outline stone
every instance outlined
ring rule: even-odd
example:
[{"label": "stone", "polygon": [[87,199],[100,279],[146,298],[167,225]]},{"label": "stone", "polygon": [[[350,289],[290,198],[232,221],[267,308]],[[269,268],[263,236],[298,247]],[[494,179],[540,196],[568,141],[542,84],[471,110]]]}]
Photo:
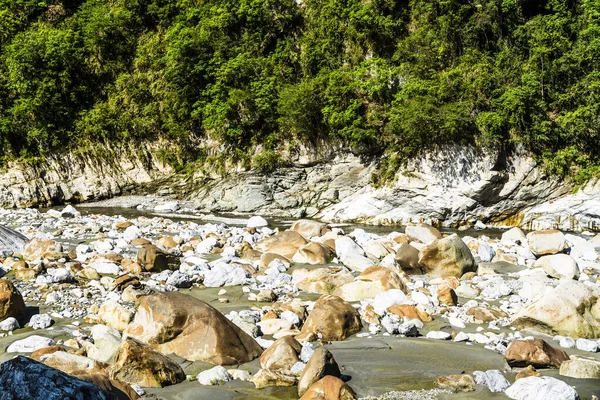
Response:
[{"label": "stone", "polygon": [[598,351],[600,346],[598,341],[594,340],[586,339],[581,338],[576,340],[575,345],[578,350],[580,350],[590,352],[594,352],[594,353]]},{"label": "stone", "polygon": [[458,305],[458,297],[454,289],[444,284],[438,286],[436,292],[437,300],[441,305],[454,306]]},{"label": "stone", "polygon": [[392,289],[399,289],[406,293],[408,292],[406,286],[396,272],[388,268],[379,266],[372,266],[361,272],[355,281],[347,283],[335,290],[333,294],[340,297],[346,301],[351,302],[374,298],[380,293]]},{"label": "stone", "polygon": [[421,223],[417,224],[411,224],[407,225],[405,229],[405,233],[411,241],[416,241],[427,245],[432,243],[437,240],[442,238],[441,232],[435,228],[426,224]]},{"label": "stone", "polygon": [[266,350],[262,354],[259,359],[262,368],[274,371],[281,370],[290,370],[294,364],[300,360],[299,355],[302,349],[302,345],[297,340],[290,336],[284,336],[278,340]]},{"label": "stone", "polygon": [[35,238],[30,241],[24,246],[22,254],[25,260],[31,262],[40,260],[46,258],[60,258],[60,254],[62,251],[62,246],[58,243],[52,240],[44,240],[37,238]]},{"label": "stone", "polygon": [[532,364],[535,368],[546,368],[550,367],[559,368],[562,363],[570,358],[563,350],[555,348],[551,346],[543,340],[539,339],[532,340],[515,340],[510,343],[505,352],[504,356],[508,364],[512,367],[525,367]]},{"label": "stone", "polygon": [[267,370],[268,369],[261,369],[249,380],[254,384],[257,389],[273,386],[282,387],[287,387],[296,385],[297,381],[297,377],[283,373],[283,372]]},{"label": "stone", "polygon": [[294,222],[290,229],[301,234],[304,238],[309,239],[312,237],[316,237],[321,236],[326,228],[326,224],[319,222],[310,220],[303,219]]},{"label": "stone", "polygon": [[121,341],[121,334],[116,330],[105,325],[98,324],[91,327],[91,335],[94,341],[94,345],[84,340],[82,343],[86,351],[87,355],[91,358],[101,362],[110,362],[118,349]]},{"label": "stone", "polygon": [[471,252],[467,246],[457,234],[453,234],[445,238],[437,240],[425,247],[419,254],[419,263],[428,275],[435,277],[443,276],[447,275],[459,278],[464,274],[468,272],[475,272],[476,268],[475,261]]},{"label": "stone", "polygon": [[87,278],[92,279],[97,279],[97,274],[103,275],[120,275],[121,271],[121,267],[115,263],[111,262],[95,262],[90,264],[90,268],[96,271],[98,273],[92,276],[86,276]]},{"label": "stone", "polygon": [[244,284],[248,275],[247,271],[240,264],[232,262],[230,263],[224,261],[215,263],[210,271],[205,271],[203,284],[207,287],[235,286]]},{"label": "stone", "polygon": [[6,350],[7,353],[30,353],[45,347],[51,346],[57,343],[53,339],[41,336],[36,335],[32,335],[24,339],[18,340],[10,344]]},{"label": "stone", "polygon": [[123,340],[118,349],[115,356],[115,360],[110,369],[110,377],[121,381],[146,387],[163,387],[169,385],[173,385],[184,381],[187,377],[181,367],[166,356],[158,352],[148,345],[132,338],[127,337]]},{"label": "stone", "polygon": [[309,388],[299,400],[353,400],[357,398],[355,393],[352,388],[339,378],[331,375],[327,375],[312,385]]},{"label": "stone", "polygon": [[494,321],[499,319],[508,317],[508,314],[501,310],[489,307],[474,306],[476,307],[471,307],[466,310],[466,314],[473,317],[476,323],[486,323]]},{"label": "stone", "polygon": [[127,326],[133,317],[133,312],[127,309],[115,301],[108,301],[101,305],[98,312],[98,316],[102,322],[104,324],[110,327],[119,331],[123,331]]},{"label": "stone", "polygon": [[600,337],[600,291],[581,282],[570,280],[563,280],[557,287],[546,293],[536,301],[523,309],[515,315],[512,325],[537,331],[551,335],[561,335],[576,338],[595,338]]},{"label": "stone", "polygon": [[431,331],[426,334],[426,338],[440,340],[448,340],[451,338],[451,334],[447,332],[439,331]]},{"label": "stone", "polygon": [[0,374],[0,392],[3,400],[18,400],[22,399],[39,400],[54,400],[75,399],[98,400],[112,400],[116,398],[105,390],[95,385],[23,356],[19,356],[2,364]]},{"label": "stone", "polygon": [[367,268],[374,265],[374,262],[365,256],[364,250],[349,237],[344,236],[336,239],[335,242],[336,253],[340,262],[353,271],[362,272]]},{"label": "stone", "polygon": [[87,373],[94,372],[102,372],[102,367],[95,361],[87,357],[79,355],[68,353],[64,351],[57,351],[43,355],[38,359],[46,365],[72,375],[75,372],[83,372]]},{"label": "stone", "polygon": [[486,385],[491,392],[495,393],[502,392],[510,386],[509,382],[499,370],[489,370],[484,372],[480,371],[476,371],[472,374],[477,384]]},{"label": "stone", "polygon": [[160,238],[159,238],[157,242],[157,246],[170,250],[178,247],[179,243],[177,242],[173,236],[164,236]]},{"label": "stone", "polygon": [[532,365],[528,365],[527,367],[518,372],[515,378],[515,380],[524,378],[532,376],[540,376],[542,375],[538,372],[536,370]]},{"label": "stone", "polygon": [[454,392],[470,392],[475,390],[475,382],[472,376],[465,374],[455,374],[453,375],[441,376],[437,378],[435,382],[436,386],[441,388],[448,389]]},{"label": "stone", "polygon": [[13,284],[13,283],[5,279],[0,279],[0,321],[12,317],[16,318],[18,320],[22,320],[25,314],[26,307],[22,296],[18,289]]},{"label": "stone", "polygon": [[305,245],[307,242],[303,236],[297,232],[293,231],[283,231],[285,232],[280,232],[270,237],[263,239],[256,243],[256,248],[263,253],[267,253],[269,252],[279,254],[289,259],[291,259],[301,246]]},{"label": "stone", "polygon": [[362,329],[362,325],[358,311],[348,303],[336,296],[330,295],[324,295],[319,298],[302,327],[302,333],[306,335],[311,333],[316,335],[325,340],[344,340],[348,337],[358,332]]},{"label": "stone", "polygon": [[139,307],[133,321],[125,331],[127,335],[149,344],[157,350],[165,354],[173,353],[192,361],[200,360],[219,365],[244,363],[252,360],[261,354],[262,350],[256,341],[218,311],[206,303],[193,297],[176,292],[168,292],[139,297]]},{"label": "stone", "polygon": [[401,304],[399,305],[412,303],[408,298],[406,294],[402,291],[398,289],[392,289],[381,293],[377,295],[373,301],[372,305],[374,310],[378,315],[383,316],[388,309],[394,305]]},{"label": "stone", "polygon": [[354,280],[354,276],[343,267],[328,267],[324,268],[317,268],[312,270],[302,269],[296,269],[292,274],[292,276],[296,286],[301,290],[312,293],[325,294],[331,294],[339,287]]},{"label": "stone", "polygon": [[538,257],[540,256],[561,253],[567,246],[566,239],[563,233],[557,230],[541,230],[539,231],[530,232],[527,236],[527,240],[529,248],[534,255]]},{"label": "stone", "polygon": [[408,274],[415,274],[419,275],[424,272],[419,264],[419,250],[409,244],[405,242],[401,244],[397,251],[395,255],[395,260],[400,269]]},{"label": "stone", "polygon": [[566,254],[556,254],[552,255],[541,256],[533,265],[534,268],[542,268],[546,273],[548,275],[554,278],[561,279],[577,279],[579,276],[579,269],[575,260],[570,256]]},{"label": "stone", "polygon": [[315,265],[324,264],[330,263],[333,258],[334,254],[330,248],[326,246],[316,242],[310,242],[305,245],[301,246],[291,259],[295,263]]},{"label": "stone", "polygon": [[580,400],[577,392],[569,385],[555,378],[549,377],[538,377],[533,376],[522,378],[515,381],[515,383],[504,392],[510,398],[516,400],[545,399],[560,400]]},{"label": "stone", "polygon": [[600,360],[589,357],[585,357],[574,355],[572,355],[570,359],[561,364],[559,372],[560,375],[579,379],[600,379]]},{"label": "stone", "polygon": [[246,223],[247,228],[260,228],[265,227],[269,225],[267,221],[267,220],[260,216],[253,216],[248,219],[247,224]]},{"label": "stone", "polygon": [[13,317],[9,317],[0,322],[0,330],[3,331],[12,331],[21,327],[17,319]]},{"label": "stone", "polygon": [[207,370],[203,371],[197,376],[197,380],[200,384],[208,386],[219,385],[231,381],[233,378],[225,368],[221,366],[217,366]]},{"label": "stone", "polygon": [[144,267],[146,271],[153,272],[160,272],[167,269],[171,269],[174,270],[179,268],[179,258],[163,251],[155,245],[144,245],[138,250],[137,257],[137,261]]},{"label": "stone", "polygon": [[522,243],[525,243],[526,239],[526,237],[524,233],[521,229],[517,227],[513,227],[507,231],[502,233],[501,240],[503,242],[508,242],[506,241],[516,242],[518,241]]},{"label": "stone", "polygon": [[326,349],[321,347],[314,351],[314,352],[307,363],[299,378],[298,385],[298,394],[301,398],[312,385],[326,376],[341,377],[341,373],[339,367],[332,354]]},{"label": "stone", "polygon": [[52,320],[50,316],[46,314],[37,314],[32,316],[29,322],[29,326],[33,329],[36,330],[40,329],[44,329],[51,326],[53,321]]},{"label": "stone", "polygon": [[413,305],[403,304],[396,304],[387,308],[386,313],[393,314],[406,320],[410,320],[417,319],[423,322],[429,322],[433,320],[430,314],[424,311]]}]

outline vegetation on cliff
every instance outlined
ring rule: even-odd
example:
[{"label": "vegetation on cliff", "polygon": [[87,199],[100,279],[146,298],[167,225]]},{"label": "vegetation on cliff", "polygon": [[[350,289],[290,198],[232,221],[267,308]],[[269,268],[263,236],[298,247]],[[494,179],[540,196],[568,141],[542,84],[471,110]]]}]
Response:
[{"label": "vegetation on cliff", "polygon": [[[164,138],[178,143],[190,159],[200,157],[197,144],[205,138],[227,144],[233,155],[252,145],[261,144],[267,153],[283,142],[333,140],[349,144],[356,152],[384,155],[384,164],[393,170],[402,159],[428,147],[450,142],[464,142],[497,149],[519,143],[539,156],[556,172],[565,173],[575,164],[588,174],[600,156],[600,2],[594,0],[66,0],[0,0],[0,138],[4,155],[36,155],[67,147],[75,148],[91,143]],[[272,153],[257,159],[268,169]]]}]

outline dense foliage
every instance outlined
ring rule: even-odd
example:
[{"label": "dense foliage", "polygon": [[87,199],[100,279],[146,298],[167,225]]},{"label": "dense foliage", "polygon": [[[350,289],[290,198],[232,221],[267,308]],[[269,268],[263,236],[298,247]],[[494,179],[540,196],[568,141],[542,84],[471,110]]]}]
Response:
[{"label": "dense foliage", "polygon": [[[383,154],[390,165],[421,150],[446,142],[466,142],[492,148],[510,147],[518,142],[544,159],[556,172],[567,172],[572,165],[580,165],[587,171],[599,162],[600,148],[600,0],[101,0],[0,0],[0,139],[5,155],[35,155],[61,148],[95,142],[166,138],[190,150],[203,138],[215,140],[236,151],[261,143],[268,153],[281,142],[335,140],[351,145],[357,152]],[[275,155],[271,151],[260,160],[263,164]]]}]

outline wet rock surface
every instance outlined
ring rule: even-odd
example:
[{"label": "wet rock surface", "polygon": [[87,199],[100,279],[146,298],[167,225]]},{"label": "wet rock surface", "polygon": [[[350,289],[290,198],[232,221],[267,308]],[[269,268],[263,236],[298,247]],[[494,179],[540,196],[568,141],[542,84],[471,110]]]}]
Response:
[{"label": "wet rock surface", "polygon": [[[597,375],[600,316],[598,310],[600,263],[592,235],[563,235],[565,244],[552,245],[556,255],[532,248],[524,233],[515,231],[490,236],[476,232],[456,234],[421,224],[408,227],[407,232],[325,224],[308,220],[281,222],[235,219],[208,222],[190,218],[81,212],[71,206],[67,211],[0,210],[0,223],[19,230],[30,238],[24,254],[6,254],[2,261],[4,310],[13,310],[0,319],[0,361],[9,362],[16,354],[24,354],[71,379],[82,379],[122,398],[174,399],[213,398],[414,398],[523,398],[533,390],[583,398],[600,395]],[[577,267],[577,274],[555,274],[565,264]],[[412,256],[398,256],[409,246]],[[539,263],[546,257],[556,257],[551,263]]]}]

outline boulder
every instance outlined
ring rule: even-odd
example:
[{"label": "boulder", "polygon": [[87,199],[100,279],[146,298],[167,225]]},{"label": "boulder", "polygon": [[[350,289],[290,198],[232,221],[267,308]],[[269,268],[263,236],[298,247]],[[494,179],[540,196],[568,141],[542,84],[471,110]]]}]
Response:
[{"label": "boulder", "polygon": [[475,381],[473,377],[467,374],[452,374],[454,375],[441,376],[437,378],[435,382],[436,386],[444,389],[448,389],[454,392],[470,392],[475,390]]},{"label": "boulder", "polygon": [[24,259],[31,262],[40,260],[46,258],[60,258],[60,254],[62,251],[62,246],[58,243],[52,240],[44,240],[37,238],[32,239],[32,240],[25,244],[22,254]]},{"label": "boulder", "polygon": [[221,313],[206,303],[193,297],[176,292],[150,294],[140,297],[138,310],[133,321],[127,328],[125,333],[130,336],[150,345],[164,354],[174,353],[182,357],[193,361],[200,360],[219,365],[244,363],[253,360],[262,353],[262,349],[255,340],[230,321]]},{"label": "boulder", "polygon": [[405,229],[405,233],[411,241],[419,242],[425,244],[430,244],[437,240],[442,238],[441,232],[435,228],[427,224],[421,223],[417,224],[411,224],[407,225]]},{"label": "boulder", "polygon": [[454,289],[445,284],[441,284],[443,285],[438,286],[436,292],[436,296],[438,301],[440,305],[456,306],[458,302],[458,297]]},{"label": "boulder", "polygon": [[355,281],[347,283],[335,290],[333,294],[340,297],[346,301],[351,302],[374,298],[379,293],[392,289],[399,289],[407,293],[409,293],[404,283],[396,272],[388,268],[379,266],[373,266],[367,268],[357,277]]},{"label": "boulder", "polygon": [[563,233],[557,230],[542,230],[538,231],[530,232],[527,237],[529,248],[534,255],[538,257],[540,256],[561,253],[567,246],[566,238]]},{"label": "boulder", "polygon": [[570,255],[564,254],[554,254],[540,257],[533,265],[534,268],[541,268],[551,277],[559,279],[577,279],[579,276],[579,269],[575,260]]},{"label": "boulder", "polygon": [[208,386],[219,385],[231,381],[232,377],[229,373],[224,367],[220,366],[216,366],[212,368],[201,372],[197,377],[197,381],[202,385]]},{"label": "boulder", "polygon": [[595,338],[600,337],[600,291],[581,282],[570,280],[564,280],[554,289],[546,293],[539,299],[517,313],[513,321],[513,326],[525,328],[553,335],[569,336],[575,338]]},{"label": "boulder", "polygon": [[532,365],[530,365],[518,372],[516,376],[515,375],[515,380],[516,380],[532,376],[540,376],[542,375],[538,372],[536,370]]},{"label": "boulder", "polygon": [[476,306],[467,309],[466,314],[472,316],[476,323],[486,323],[494,321],[509,316],[503,311],[495,308]]},{"label": "boulder", "polygon": [[329,375],[327,375],[312,385],[299,400],[353,400],[357,398],[355,393],[350,386],[345,383],[340,378]]},{"label": "boulder", "polygon": [[393,314],[406,320],[410,320],[417,319],[423,322],[429,322],[433,320],[430,314],[425,311],[421,310],[417,307],[413,305],[403,304],[395,304],[387,308],[387,312],[390,314]]},{"label": "boulder", "polygon": [[260,357],[260,364],[262,368],[274,371],[281,370],[285,370],[289,371],[295,363],[299,361],[299,356],[302,349],[302,345],[297,340],[290,336],[284,336],[273,343]]},{"label": "boulder", "polygon": [[156,351],[150,346],[130,337],[124,339],[117,351],[114,362],[110,370],[110,377],[121,381],[146,387],[162,387],[179,383],[185,380],[186,376],[181,367],[166,356]]},{"label": "boulder", "polygon": [[19,400],[23,399],[34,400],[54,400],[75,399],[98,400],[114,400],[113,395],[97,386],[23,356],[19,356],[2,364],[0,372],[0,399],[5,400]]},{"label": "boulder", "polygon": [[563,350],[555,348],[551,346],[543,340],[539,339],[531,340],[516,340],[510,343],[505,352],[504,356],[508,364],[512,367],[524,367],[531,365],[537,368],[545,368],[550,367],[559,368],[563,362],[569,360],[569,356]]},{"label": "boulder", "polygon": [[326,224],[320,222],[309,220],[302,219],[294,222],[290,229],[302,235],[304,238],[309,239],[316,236],[321,236],[326,229]]},{"label": "boulder", "polygon": [[253,216],[248,219],[247,224],[247,228],[260,228],[268,226],[268,221],[262,217],[260,216]]},{"label": "boulder", "polygon": [[341,377],[341,373],[339,367],[332,354],[328,350],[323,347],[316,349],[301,374],[298,383],[298,394],[301,398],[312,385],[326,376]]},{"label": "boulder", "polygon": [[578,394],[572,387],[558,379],[550,377],[538,377],[532,376],[516,380],[514,384],[507,389],[504,393],[510,398],[516,400],[544,399],[561,400],[579,400]]},{"label": "boulder", "polygon": [[364,250],[349,237],[344,236],[336,239],[335,244],[336,251],[339,261],[351,270],[361,272],[367,268],[374,265],[374,262],[365,256]]},{"label": "boulder", "polygon": [[526,237],[524,233],[521,229],[517,227],[513,227],[507,231],[502,233],[501,240],[503,242],[510,241],[515,242],[520,241],[518,242],[524,243],[526,239]]},{"label": "boulder", "polygon": [[572,355],[570,359],[562,363],[560,367],[559,374],[564,376],[581,379],[600,379],[600,360],[594,359],[594,358]]},{"label": "boulder", "polygon": [[270,237],[263,239],[256,243],[256,248],[263,253],[267,253],[269,252],[279,254],[289,259],[291,259],[301,246],[305,245],[307,242],[303,236],[297,232],[293,231],[283,231],[285,232],[280,232]]},{"label": "boulder", "polygon": [[296,385],[297,381],[297,377],[281,372],[277,371],[273,371],[265,369],[261,369],[249,380],[254,384],[257,389],[273,386],[282,387],[287,387]]},{"label": "boulder", "polygon": [[445,238],[435,241],[424,248],[419,255],[419,263],[428,275],[436,277],[446,275],[459,277],[468,272],[475,272],[476,268],[475,261],[471,252],[467,246],[457,234],[453,234]]},{"label": "boulder", "polygon": [[402,270],[408,274],[422,274],[423,270],[419,264],[419,250],[407,243],[402,243],[398,249],[395,256],[395,260],[398,265]]},{"label": "boulder", "polygon": [[343,340],[352,335],[358,332],[362,329],[362,325],[358,311],[348,303],[336,296],[330,295],[323,295],[319,299],[310,313],[302,328],[302,333],[306,335],[312,333],[326,340]]},{"label": "boulder", "polygon": [[167,269],[171,269],[174,270],[179,268],[179,257],[170,254],[165,252],[156,246],[154,245],[144,245],[138,250],[137,257],[137,261],[144,267],[146,271],[153,272],[160,272]]},{"label": "boulder", "polygon": [[331,249],[326,246],[316,242],[310,242],[305,245],[301,246],[292,258],[293,263],[297,263],[314,265],[323,264],[327,264],[333,259],[334,255]]},{"label": "boulder", "polygon": [[[74,372],[95,373],[102,373],[102,366],[96,361],[84,356],[68,353],[65,351],[55,351],[38,357],[39,361],[44,363],[46,365],[72,375]],[[31,358],[35,359],[34,355],[38,355],[32,353]],[[42,351],[45,349],[39,349],[38,354]],[[51,348],[57,346],[50,346]]]},{"label": "boulder", "polygon": [[18,289],[9,281],[5,279],[0,279],[0,322],[11,317],[15,318],[18,320],[22,320],[25,314],[26,307],[22,296]]},{"label": "boulder", "polygon": [[482,385],[486,385],[491,392],[495,393],[503,391],[511,385],[504,376],[501,371],[497,370],[489,370],[484,372],[482,371],[475,371],[473,374],[476,383]]},{"label": "boulder", "polygon": [[101,305],[98,312],[98,316],[102,322],[104,324],[110,327],[119,331],[123,331],[131,321],[133,317],[133,312],[127,309],[115,301],[107,301]]},{"label": "boulder", "polygon": [[53,339],[41,336],[35,335],[31,335],[26,338],[16,341],[10,344],[6,350],[7,353],[31,353],[42,348],[55,345],[56,343]]},{"label": "boulder", "polygon": [[303,269],[296,269],[292,274],[296,286],[301,290],[312,293],[325,294],[331,294],[339,287],[354,280],[354,276],[343,267],[328,267],[326,268],[319,268],[311,270]]}]

